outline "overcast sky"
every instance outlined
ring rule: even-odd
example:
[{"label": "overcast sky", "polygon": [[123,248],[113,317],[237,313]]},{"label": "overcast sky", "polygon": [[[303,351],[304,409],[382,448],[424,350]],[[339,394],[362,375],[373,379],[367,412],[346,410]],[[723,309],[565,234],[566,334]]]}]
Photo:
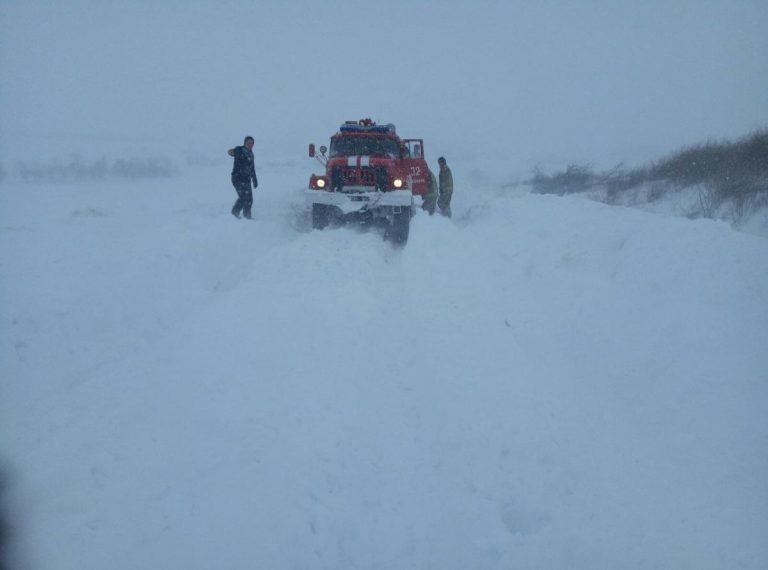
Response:
[{"label": "overcast sky", "polygon": [[522,165],[587,159],[597,164],[641,160],[708,138],[734,138],[768,125],[768,4],[767,0],[521,1],[311,1],[83,1],[0,0],[0,124],[3,155],[13,156],[16,140],[28,140],[30,135],[60,140],[63,154],[69,139],[184,141],[215,148],[241,141],[244,134],[254,134],[260,146],[303,154],[307,142],[323,142],[342,120],[365,117],[396,124],[401,135],[424,137],[432,154],[505,155]]}]

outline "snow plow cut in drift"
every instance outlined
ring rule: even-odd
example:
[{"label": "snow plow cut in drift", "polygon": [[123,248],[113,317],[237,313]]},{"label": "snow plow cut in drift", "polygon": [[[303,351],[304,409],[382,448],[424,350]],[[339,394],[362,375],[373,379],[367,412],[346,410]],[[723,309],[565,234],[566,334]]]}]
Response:
[{"label": "snow plow cut in drift", "polygon": [[317,156],[314,143],[309,145],[309,157],[315,157],[325,168],[325,174],[311,176],[306,196],[312,211],[312,228],[321,230],[332,223],[343,223],[353,220],[361,224],[380,225],[386,227],[385,236],[393,242],[403,244],[407,242],[415,195],[426,195],[428,187],[428,174],[422,139],[400,139],[393,124],[379,125],[369,119],[346,121],[330,139],[330,152],[322,145]]}]

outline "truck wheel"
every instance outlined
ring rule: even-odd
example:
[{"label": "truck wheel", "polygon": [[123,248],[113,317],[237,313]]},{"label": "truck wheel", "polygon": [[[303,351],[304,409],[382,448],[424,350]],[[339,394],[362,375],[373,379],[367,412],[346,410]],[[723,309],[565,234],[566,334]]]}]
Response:
[{"label": "truck wheel", "polygon": [[322,204],[312,204],[312,229],[323,229],[329,224],[330,215],[329,206]]},{"label": "truck wheel", "polygon": [[400,213],[393,214],[392,222],[388,234],[389,239],[396,244],[405,244],[408,239],[411,214],[411,207],[403,207]]}]

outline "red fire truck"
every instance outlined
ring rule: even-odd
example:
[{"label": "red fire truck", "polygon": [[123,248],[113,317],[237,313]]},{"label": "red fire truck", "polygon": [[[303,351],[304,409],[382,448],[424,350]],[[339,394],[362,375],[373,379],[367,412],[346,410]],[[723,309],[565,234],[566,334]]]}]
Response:
[{"label": "red fire truck", "polygon": [[424,158],[423,139],[400,139],[393,124],[379,125],[367,118],[357,121],[346,121],[330,139],[330,149],[321,146],[317,155],[314,144],[309,144],[309,157],[315,157],[325,168],[325,174],[311,176],[306,194],[307,200],[312,209],[312,226],[316,229],[323,229],[331,223],[355,220],[363,224],[382,224],[386,229],[385,236],[397,244],[407,242],[415,195],[426,195],[428,187],[428,168]]}]

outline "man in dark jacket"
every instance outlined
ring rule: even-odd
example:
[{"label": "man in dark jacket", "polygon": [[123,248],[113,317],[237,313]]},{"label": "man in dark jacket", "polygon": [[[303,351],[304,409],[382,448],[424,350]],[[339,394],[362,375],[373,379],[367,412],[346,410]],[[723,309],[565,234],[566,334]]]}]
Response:
[{"label": "man in dark jacket", "polygon": [[241,210],[245,218],[251,219],[252,215],[251,209],[253,201],[251,186],[252,182],[254,191],[258,185],[254,164],[254,156],[252,150],[255,141],[252,136],[245,137],[243,146],[239,146],[228,150],[228,154],[234,158],[234,162],[231,177],[232,183],[238,195],[238,198],[232,207],[231,214],[240,219]]}]

